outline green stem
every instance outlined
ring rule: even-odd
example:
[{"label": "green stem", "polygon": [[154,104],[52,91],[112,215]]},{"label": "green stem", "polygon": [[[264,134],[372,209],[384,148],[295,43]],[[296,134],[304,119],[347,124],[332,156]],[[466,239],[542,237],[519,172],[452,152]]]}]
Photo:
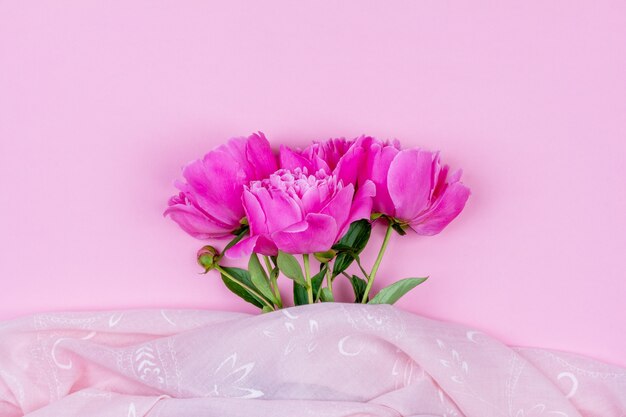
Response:
[{"label": "green stem", "polygon": [[257,292],[245,284],[236,279],[219,265],[214,268],[220,272],[220,273],[239,285],[247,291],[256,298],[262,303],[269,307],[270,309],[275,310],[274,306],[270,303],[261,295]]},{"label": "green stem", "polygon": [[263,256],[266,267],[268,271],[268,272],[272,272],[270,271],[273,270],[273,265],[272,267],[271,261],[269,257],[270,256],[264,255]]},{"label": "green stem", "polygon": [[265,263],[270,279],[270,283],[276,298],[278,308],[283,308],[282,300],[277,281],[277,276],[272,273],[273,269],[269,256],[264,255],[264,259]]},{"label": "green stem", "polygon": [[355,260],[361,271],[364,275],[364,278],[369,281],[369,275],[365,270],[361,264],[359,259],[357,258],[355,258]]},{"label": "green stem", "polygon": [[313,304],[314,300],[313,298],[312,283],[310,273],[309,254],[303,254],[304,269],[305,275],[306,286],[309,304]]},{"label": "green stem", "polygon": [[323,289],[322,285],[320,285],[317,292],[314,297],[314,300],[319,300],[321,295],[322,289]]},{"label": "green stem", "polygon": [[366,288],[362,300],[363,304],[367,303],[368,297],[376,275],[385,252],[392,234],[393,230],[391,223],[389,223],[386,232],[383,242],[371,272],[369,276]]},{"label": "green stem", "polygon": [[332,274],[332,270],[330,266],[330,264],[328,264],[327,267],[326,277],[327,281],[327,286],[329,289],[332,294],[332,287],[333,283]]}]

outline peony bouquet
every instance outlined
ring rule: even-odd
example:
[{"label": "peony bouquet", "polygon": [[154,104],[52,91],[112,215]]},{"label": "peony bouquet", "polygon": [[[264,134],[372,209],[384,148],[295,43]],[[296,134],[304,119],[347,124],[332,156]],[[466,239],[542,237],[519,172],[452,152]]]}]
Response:
[{"label": "peony bouquet", "polygon": [[[302,150],[281,146],[278,155],[273,152],[268,141],[261,132],[245,138],[234,138],[183,168],[184,181],[175,182],[180,194],[171,198],[165,213],[190,235],[201,240],[226,241],[221,250],[207,244],[197,252],[197,261],[206,271],[217,270],[226,286],[240,297],[267,312],[282,308],[284,304],[277,281],[283,276],[293,281],[293,303],[297,305],[336,301],[332,285],[337,278],[348,279],[354,292],[354,302],[376,304],[392,304],[427,278],[403,278],[372,295],[372,286],[392,234],[405,235],[409,232],[427,236],[439,233],[462,211],[471,191],[461,182],[461,170],[449,174],[448,165],[441,165],[439,153],[416,148],[402,149],[398,141],[384,141],[365,136],[353,140],[337,139],[314,143]],[[370,269],[365,267],[359,255],[369,242],[372,226],[385,226],[386,232],[378,254]],[[248,258],[248,269],[222,265],[223,258]],[[353,263],[359,272],[355,274],[346,272]]]}]

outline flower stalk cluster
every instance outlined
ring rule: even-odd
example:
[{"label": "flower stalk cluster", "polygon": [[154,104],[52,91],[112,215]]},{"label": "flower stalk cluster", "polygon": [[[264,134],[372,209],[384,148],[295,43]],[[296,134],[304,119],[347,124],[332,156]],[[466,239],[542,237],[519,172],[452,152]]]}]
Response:
[{"label": "flower stalk cluster", "polygon": [[[206,273],[212,270],[219,272],[225,285],[238,296],[265,311],[272,311],[287,306],[279,287],[280,276],[292,280],[294,305],[336,301],[332,283],[339,277],[348,279],[354,291],[354,303],[393,303],[427,278],[406,278],[395,282],[372,295],[376,277],[394,232],[403,236],[410,232],[427,236],[439,233],[461,212],[469,196],[469,190],[461,181],[461,170],[450,174],[448,166],[440,163],[439,154],[418,148],[402,149],[398,141],[390,142],[364,136],[353,140],[337,139],[314,143],[301,151],[281,146],[279,154],[275,154],[263,134],[259,133],[246,138],[236,138],[183,167],[184,181],[175,182],[180,193],[170,199],[166,214],[190,235],[199,239],[216,241],[229,239],[222,249],[207,244],[198,251],[197,260]],[[369,242],[372,228],[380,224],[386,229],[378,255],[369,269],[364,267],[360,255]],[[247,269],[224,265],[224,258],[248,259]]]}]

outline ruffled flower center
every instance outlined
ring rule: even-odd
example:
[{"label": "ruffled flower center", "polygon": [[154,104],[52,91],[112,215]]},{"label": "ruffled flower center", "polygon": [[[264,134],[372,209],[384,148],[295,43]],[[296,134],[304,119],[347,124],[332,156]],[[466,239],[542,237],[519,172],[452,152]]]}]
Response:
[{"label": "ruffled flower center", "polygon": [[337,177],[326,173],[323,169],[318,170],[315,174],[309,175],[306,167],[291,170],[285,169],[281,169],[272,174],[268,178],[258,181],[251,181],[249,188],[252,191],[264,188],[271,191],[280,191],[285,193],[294,198],[301,199],[310,189],[327,190],[328,194],[331,195],[343,188],[342,183],[337,181]]}]

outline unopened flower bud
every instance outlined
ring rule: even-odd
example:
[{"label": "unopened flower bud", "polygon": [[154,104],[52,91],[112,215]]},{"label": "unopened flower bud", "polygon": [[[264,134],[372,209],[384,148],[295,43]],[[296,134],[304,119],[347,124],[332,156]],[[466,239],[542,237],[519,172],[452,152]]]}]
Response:
[{"label": "unopened flower bud", "polygon": [[205,245],[197,253],[197,263],[205,269],[205,273],[213,269],[217,266],[220,256],[219,251],[215,248],[209,245]]}]

